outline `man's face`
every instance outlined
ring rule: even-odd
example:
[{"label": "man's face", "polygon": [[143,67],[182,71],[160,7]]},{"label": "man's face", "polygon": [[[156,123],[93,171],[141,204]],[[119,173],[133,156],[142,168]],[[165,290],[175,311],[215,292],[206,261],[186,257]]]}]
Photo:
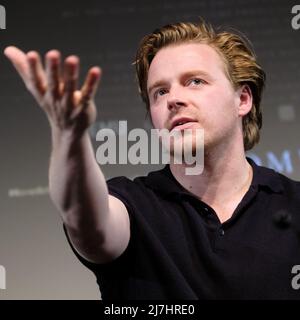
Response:
[{"label": "man's face", "polygon": [[[225,74],[225,66],[218,53],[211,46],[204,44],[190,43],[170,46],[163,48],[157,53],[152,62],[149,69],[147,87],[150,104],[150,110],[153,126],[157,129],[181,130],[188,129],[193,129],[193,134],[197,128],[204,129],[204,137],[205,150],[219,144],[236,138],[236,133],[241,122],[241,117],[245,111],[240,111],[241,97],[241,90],[235,91]],[[179,125],[176,121],[181,118],[187,123]]]}]

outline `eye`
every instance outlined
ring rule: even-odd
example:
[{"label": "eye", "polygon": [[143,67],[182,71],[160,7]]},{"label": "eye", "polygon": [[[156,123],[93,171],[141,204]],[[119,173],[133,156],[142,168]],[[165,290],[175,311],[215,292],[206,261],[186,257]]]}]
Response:
[{"label": "eye", "polygon": [[155,100],[158,96],[162,96],[167,93],[167,90],[163,88],[160,88],[162,89],[157,89],[159,90],[155,91],[154,96]]},{"label": "eye", "polygon": [[188,82],[188,85],[193,84],[191,85],[199,86],[199,85],[204,83],[204,80],[197,78],[192,78],[194,79],[190,79]]}]

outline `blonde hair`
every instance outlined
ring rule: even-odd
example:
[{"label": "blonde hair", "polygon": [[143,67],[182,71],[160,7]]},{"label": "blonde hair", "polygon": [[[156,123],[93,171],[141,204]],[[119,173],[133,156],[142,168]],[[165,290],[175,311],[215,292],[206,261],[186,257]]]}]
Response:
[{"label": "blonde hair", "polygon": [[232,32],[222,31],[218,32],[212,26],[201,20],[198,24],[189,22],[167,25],[144,37],[141,42],[137,51],[135,62],[140,94],[149,111],[149,100],[147,90],[147,83],[149,67],[154,57],[161,48],[175,44],[180,44],[189,42],[196,43],[203,43],[211,46],[218,52],[224,63],[225,67],[225,74],[235,89],[243,85],[248,85],[252,93],[253,99],[253,104],[249,113],[243,117],[243,131],[244,147],[245,151],[252,149],[254,145],[258,143],[260,136],[259,131],[262,125],[262,115],[260,105],[262,93],[265,83],[265,73],[258,63],[248,40],[243,36]]}]

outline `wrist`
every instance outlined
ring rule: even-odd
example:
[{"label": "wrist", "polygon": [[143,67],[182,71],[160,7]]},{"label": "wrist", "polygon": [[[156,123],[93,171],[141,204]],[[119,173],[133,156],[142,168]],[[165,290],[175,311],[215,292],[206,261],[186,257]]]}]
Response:
[{"label": "wrist", "polygon": [[63,129],[56,127],[51,126],[51,135],[53,148],[55,148],[61,145],[68,146],[66,145],[73,146],[80,144],[83,141],[89,138],[88,130],[86,128],[84,131],[78,132],[76,130],[70,129]]}]

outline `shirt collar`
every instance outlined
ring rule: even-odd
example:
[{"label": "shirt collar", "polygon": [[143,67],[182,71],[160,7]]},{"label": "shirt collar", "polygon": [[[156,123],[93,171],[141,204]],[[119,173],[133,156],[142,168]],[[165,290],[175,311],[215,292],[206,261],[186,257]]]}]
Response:
[{"label": "shirt collar", "polygon": [[249,162],[253,169],[253,179],[251,185],[251,187],[259,186],[263,188],[266,188],[275,193],[280,193],[284,190],[282,182],[280,176],[280,174],[272,169],[257,165],[251,158],[247,157],[246,158],[248,162]]},{"label": "shirt collar", "polygon": [[[176,195],[190,195],[192,194],[188,191],[176,180],[171,171],[169,165],[166,165],[163,169],[156,171],[150,172],[146,178],[145,183],[152,189],[158,191],[158,192],[167,196]],[[283,186],[279,174],[272,169],[271,169],[257,165],[250,157],[245,157],[253,169],[253,177],[251,185],[251,188],[259,188],[266,189],[272,192],[277,193],[281,193],[283,190]]]}]

